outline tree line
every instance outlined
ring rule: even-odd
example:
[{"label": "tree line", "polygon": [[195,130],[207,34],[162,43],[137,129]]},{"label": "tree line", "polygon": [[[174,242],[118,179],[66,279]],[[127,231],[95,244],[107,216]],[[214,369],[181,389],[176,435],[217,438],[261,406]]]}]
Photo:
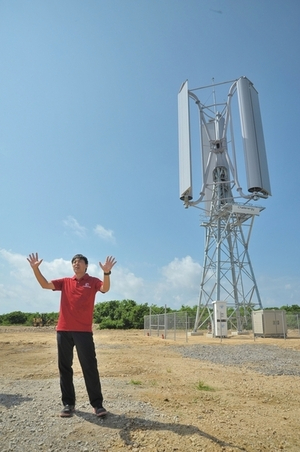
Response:
[{"label": "tree line", "polygon": [[[193,307],[182,305],[180,309],[175,310],[168,307],[160,307],[156,305],[148,305],[148,303],[138,304],[133,300],[125,299],[123,300],[114,300],[96,303],[94,309],[94,323],[98,325],[99,329],[142,329],[144,326],[144,316],[150,314],[161,314],[184,311],[190,317],[196,317],[197,305]],[[44,313],[29,313],[18,311],[0,315],[0,325],[50,326],[51,325],[56,325],[58,318],[58,312]],[[300,313],[300,305],[286,305],[279,308],[265,308],[270,309],[285,310],[287,314],[295,314]],[[234,308],[228,308],[229,312]]]}]

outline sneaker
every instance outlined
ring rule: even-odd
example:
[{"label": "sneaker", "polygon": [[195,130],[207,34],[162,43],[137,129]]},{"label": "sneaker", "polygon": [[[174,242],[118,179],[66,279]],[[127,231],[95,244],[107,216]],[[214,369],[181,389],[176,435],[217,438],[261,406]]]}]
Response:
[{"label": "sneaker", "polygon": [[108,412],[106,410],[103,406],[99,406],[101,407],[94,408],[94,411],[97,417],[102,417],[106,415],[107,415]]},{"label": "sneaker", "polygon": [[75,406],[73,405],[65,405],[63,409],[60,414],[60,417],[69,417],[73,416],[73,414],[75,410]]}]

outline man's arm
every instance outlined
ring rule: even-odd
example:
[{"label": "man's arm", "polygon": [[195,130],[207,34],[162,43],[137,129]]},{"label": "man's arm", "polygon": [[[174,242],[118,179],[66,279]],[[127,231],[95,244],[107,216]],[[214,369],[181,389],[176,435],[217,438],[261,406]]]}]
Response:
[{"label": "man's arm", "polygon": [[108,292],[110,288],[110,275],[112,267],[116,264],[116,260],[112,256],[108,256],[106,259],[105,263],[103,264],[99,262],[99,264],[104,273],[103,282],[101,289],[101,292],[104,293]]},{"label": "man's arm", "polygon": [[31,253],[27,259],[32,269],[37,280],[41,286],[41,288],[54,290],[55,289],[54,285],[51,281],[47,281],[40,271],[39,267],[43,260],[38,258],[38,253],[34,254],[35,253]]}]

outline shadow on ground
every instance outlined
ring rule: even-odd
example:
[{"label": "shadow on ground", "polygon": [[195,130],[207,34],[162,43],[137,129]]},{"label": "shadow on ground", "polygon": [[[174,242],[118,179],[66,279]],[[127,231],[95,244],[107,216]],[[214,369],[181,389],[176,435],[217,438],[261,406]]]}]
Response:
[{"label": "shadow on ground", "polygon": [[2,405],[6,407],[6,408],[10,408],[19,405],[23,404],[21,403],[32,401],[33,399],[29,397],[24,397],[20,394],[8,394],[0,393],[0,405]]},{"label": "shadow on ground", "polygon": [[248,452],[245,448],[237,446],[231,443],[226,442],[201,430],[197,427],[192,425],[187,425],[178,423],[160,422],[137,417],[132,417],[122,414],[120,415],[109,412],[108,415],[103,418],[97,418],[94,414],[88,413],[78,410],[76,410],[75,414],[83,419],[100,427],[107,427],[113,429],[118,429],[120,437],[126,445],[133,445],[133,442],[131,438],[132,433],[136,430],[142,430],[147,431],[151,430],[160,431],[170,431],[180,436],[185,436],[198,435],[213,442],[223,447],[230,447],[239,451]]}]

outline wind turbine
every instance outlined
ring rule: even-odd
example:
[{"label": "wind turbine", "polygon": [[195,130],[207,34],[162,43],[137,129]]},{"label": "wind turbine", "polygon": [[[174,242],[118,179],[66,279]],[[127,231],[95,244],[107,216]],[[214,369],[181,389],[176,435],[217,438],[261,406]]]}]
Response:
[{"label": "wind turbine", "polygon": [[[250,238],[255,218],[265,208],[251,204],[262,198],[267,199],[271,194],[270,183],[259,103],[258,94],[251,81],[244,76],[239,79],[189,90],[188,80],[182,84],[178,96],[179,154],[179,175],[180,197],[186,209],[191,206],[201,209],[202,225],[205,229],[205,242],[204,259],[198,306],[194,328],[194,334],[209,319],[213,327],[213,335],[218,336],[227,336],[227,320],[238,333],[242,332],[253,309],[263,308],[248,250]],[[198,198],[193,201],[191,139],[190,128],[190,101],[195,102],[198,107],[202,174],[202,184]],[[237,163],[241,150],[236,151],[233,121],[232,100],[237,94],[247,186],[247,194],[239,182]],[[226,101],[217,103],[215,95],[215,87],[230,84]],[[213,100],[209,103],[202,103],[195,92],[213,88]],[[227,306],[232,308],[229,318],[226,317]]]}]

